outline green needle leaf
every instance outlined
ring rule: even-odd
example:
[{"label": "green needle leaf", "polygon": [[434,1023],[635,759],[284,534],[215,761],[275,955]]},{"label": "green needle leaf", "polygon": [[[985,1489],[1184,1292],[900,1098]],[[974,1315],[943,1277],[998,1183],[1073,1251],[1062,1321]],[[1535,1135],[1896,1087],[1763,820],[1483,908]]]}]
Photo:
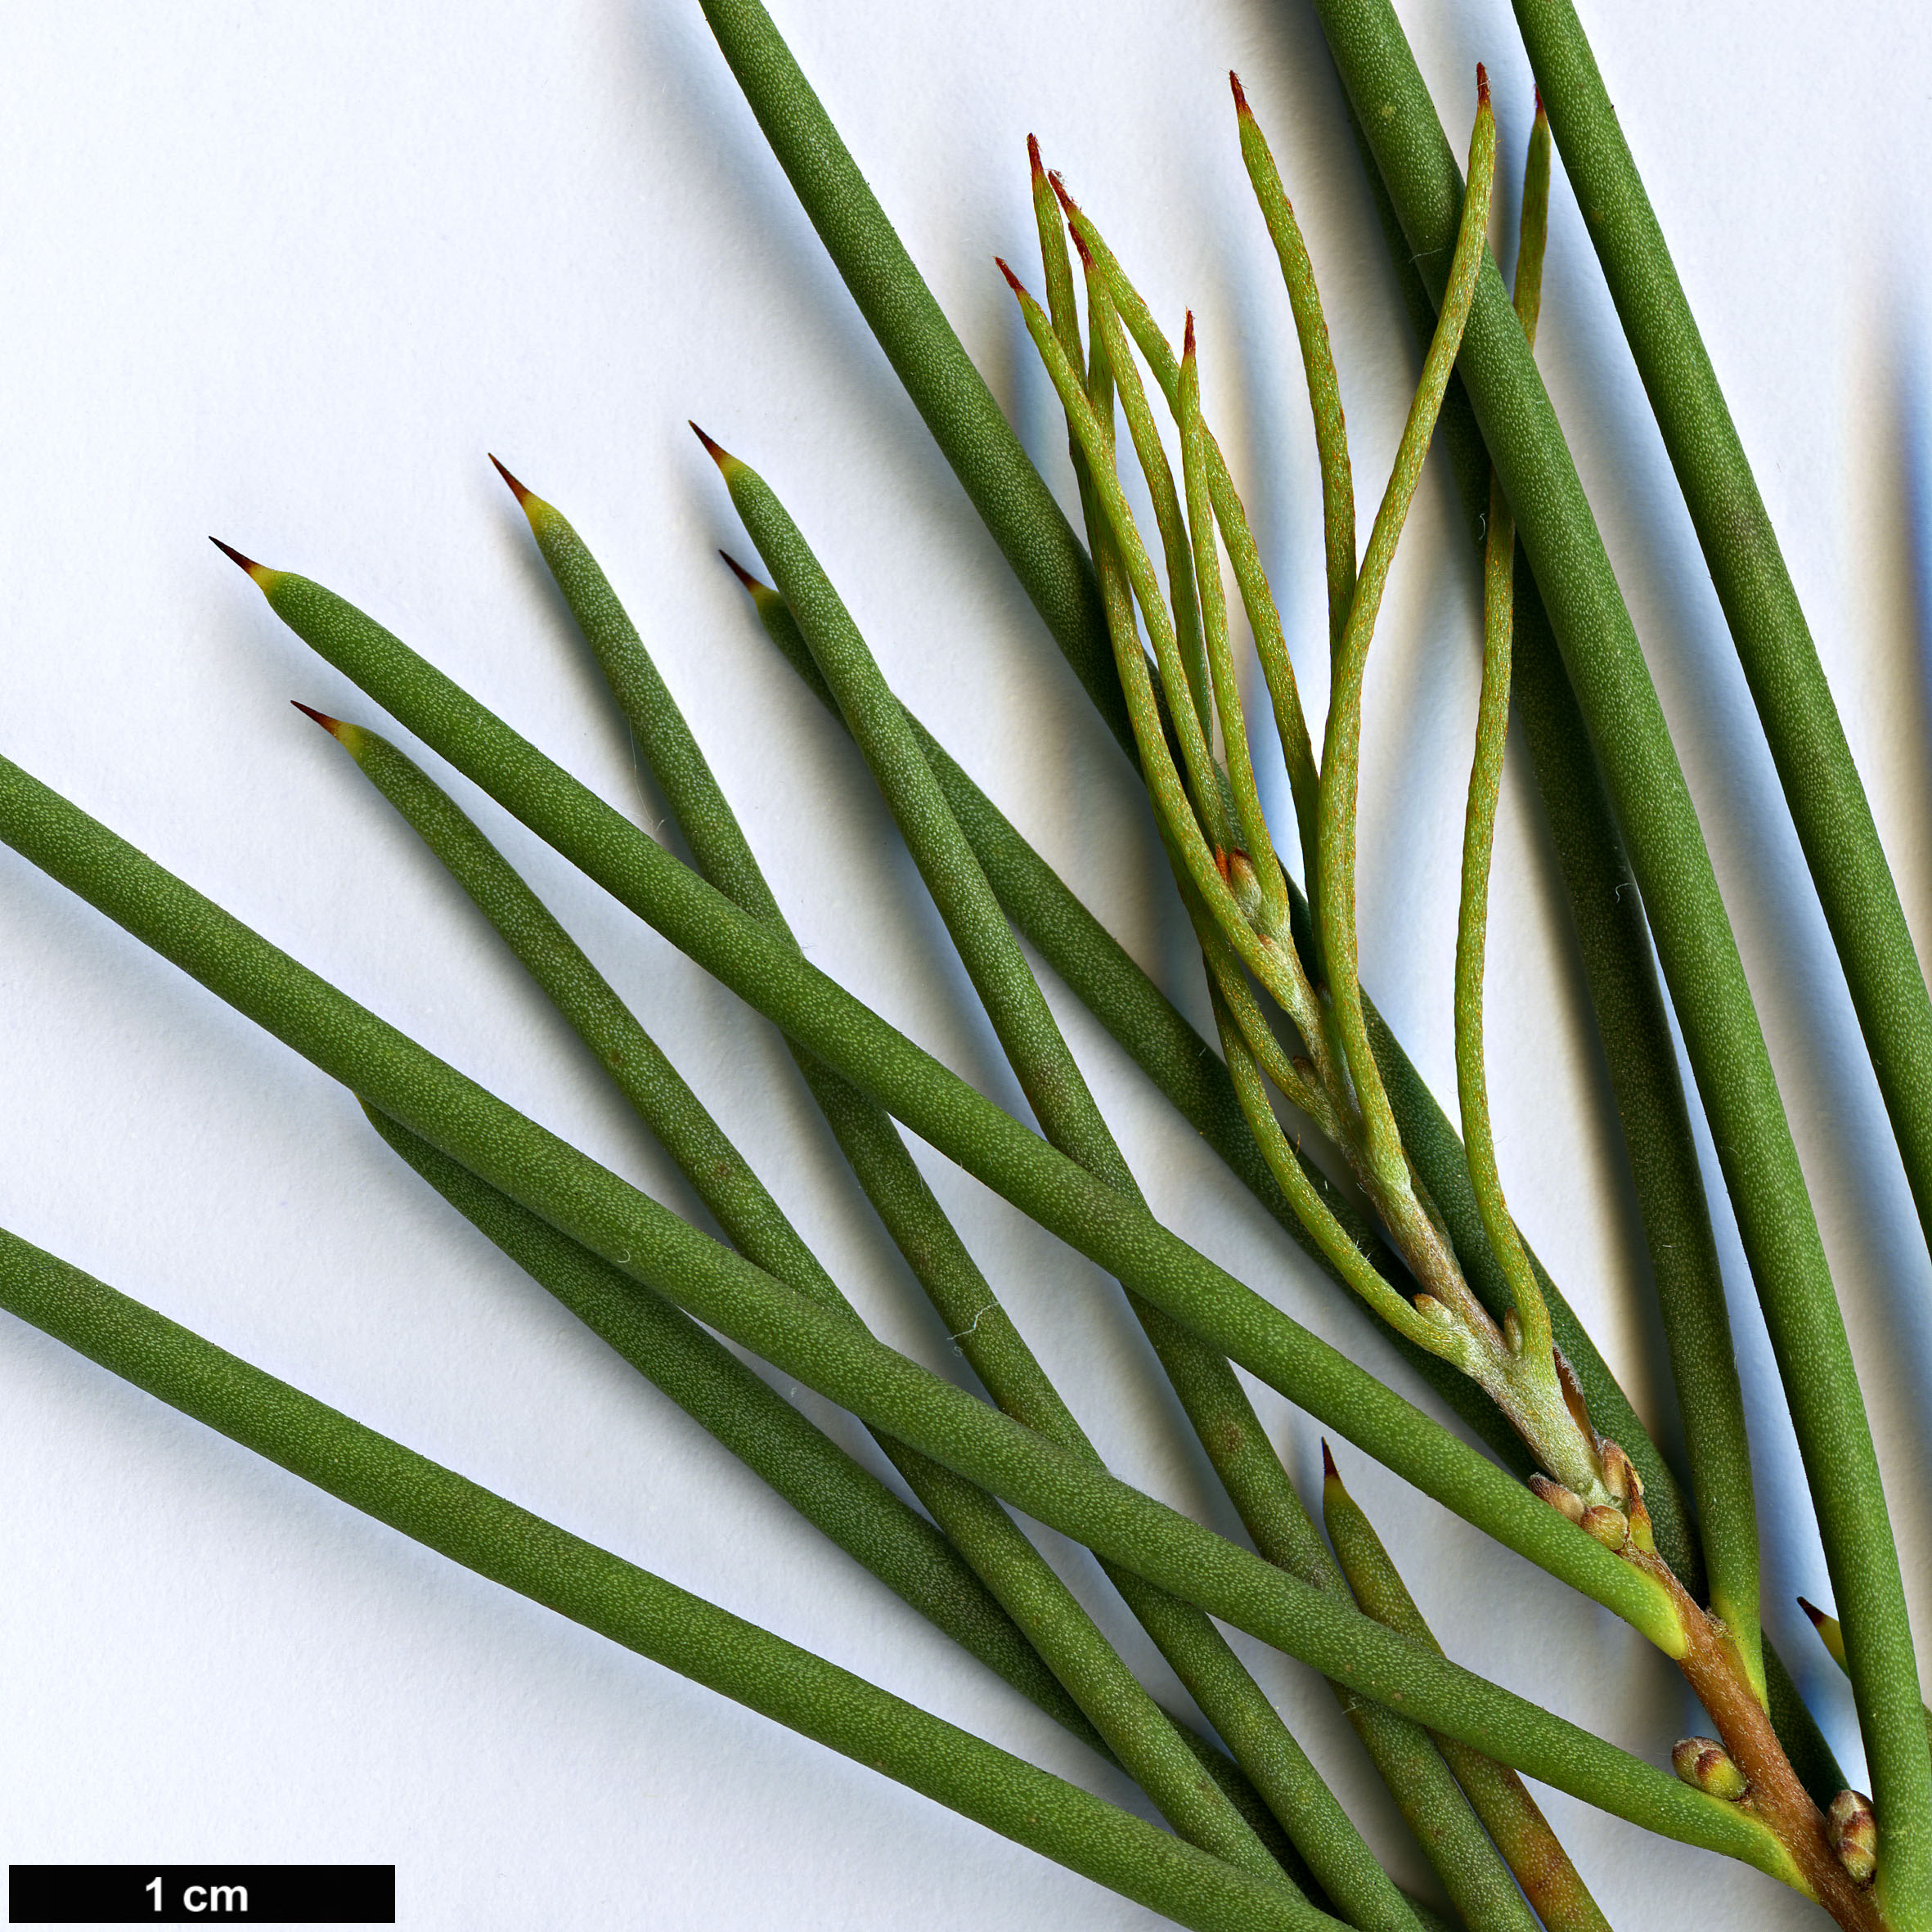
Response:
[{"label": "green needle leaf", "polygon": [[[1873,1778],[1887,1907],[1903,1932],[1932,1932],[1932,1768],[1924,1745],[1917,1669],[1898,1557],[1869,1424],[1814,1214],[1723,902],[1656,693],[1559,425],[1498,275],[1485,273],[1470,313],[1459,366],[1540,588],[1602,765],[1712,1130],[1786,1395],[1847,1635],[1853,1690]],[[1325,34],[1426,280],[1431,279],[1463,199],[1453,160],[1400,28],[1386,0],[1316,0]]]},{"label": "green needle leaf", "polygon": [[941,1152],[1240,1365],[1492,1534],[1623,1615],[1669,1651],[1682,1640],[1676,1611],[1665,1593],[1536,1500],[1517,1483],[1165,1229],[1143,1209],[1058,1152],[917,1047],[721,896],[373,620],[311,580],[262,568],[258,580],[283,621],[414,733],[639,915]]},{"label": "green needle leaf", "polygon": [[1187,317],[1176,413],[1183,455],[1188,522],[1192,535],[1214,707],[1220,723],[1242,855],[1246,859],[1260,896],[1257,923],[1265,932],[1286,932],[1288,925],[1287,893],[1260,800],[1233,663],[1211,499],[1207,481],[1206,431],[1202,416],[1193,321],[1191,311]]},{"label": "green needle leaf", "polygon": [[[1643,1480],[1659,1550],[1695,1599],[1707,1601],[1737,1634],[1745,1657],[1760,1651],[1772,1719],[1790,1759],[1822,1808],[1846,1781],[1781,1661],[1763,1648],[1759,1622],[1759,1550],[1749,1441],[1717,1251],[1678,1063],[1642,909],[1585,728],[1532,574],[1519,549],[1514,577],[1514,692],[1560,865],[1616,1099],[1670,1355],[1701,1532],[1701,1549],[1673,1473],[1533,1253],[1528,1256],[1551,1312],[1557,1341],[1578,1374],[1596,1424],[1627,1450]],[[1376,1045],[1407,1143],[1444,1215],[1471,1285],[1498,1317],[1508,1301],[1450,1130],[1413,1071],[1391,1072],[1399,1048],[1384,1035]],[[1459,379],[1446,395],[1440,427],[1474,541],[1482,545],[1490,510],[1490,464]],[[1532,128],[1513,307],[1527,329],[1539,308],[1549,149],[1546,121]],[[1426,347],[1436,320],[1376,164],[1364,146],[1364,166],[1418,344]]]},{"label": "green needle leaf", "polygon": [[[1143,1007],[1107,984],[1108,997],[1088,1000],[1102,1013],[1149,1013],[1148,1026],[1117,1030],[1117,1036],[1157,1076],[1222,1067],[1189,1028],[1184,1036],[1192,1045],[1166,1063],[1146,1059],[1149,1038],[1160,1036],[1152,1015],[1172,1013],[1171,1008],[910,714],[907,720],[988,874],[1009,913],[1063,973],[1078,991],[1087,982],[1079,963],[1090,956],[1085,947],[1069,951],[1069,940],[1087,940],[1117,964],[1121,985],[1144,989]],[[1443,1844],[1430,1821],[1447,1778],[1440,1755],[1416,1725],[1337,1686],[1337,1695],[1367,1751],[1433,1860]],[[1265,1520],[1243,1515],[1262,1555],[1314,1588],[1346,1588],[1326,1547],[1291,1489],[1283,1508]],[[836,717],[838,710],[782,596],[735,565],[771,640]],[[1409,1359],[1464,1406],[1465,1419],[1490,1431],[1501,1449],[1521,1456],[1521,1443],[1472,1383],[1434,1355],[1409,1346]],[[1277,1192],[1271,1209],[1305,1246],[1322,1215],[1353,1217],[1347,1204],[1296,1149],[1290,1192],[1306,1188],[1323,1206],[1292,1209]],[[1236,1118],[1224,1136],[1233,1151],[1252,1161],[1256,1144]],[[1355,1224],[1351,1242],[1378,1246],[1363,1224]],[[1350,1897],[1343,1881],[1331,1877],[1331,1889],[1340,1898]],[[1346,1265],[1359,1251],[1352,1245],[1342,1257]],[[1400,1346],[1401,1335],[1384,1328]],[[1242,1065],[1231,1050],[1229,1066]]]},{"label": "green needle leaf", "polygon": [[1061,1864],[1201,1932],[1334,1932],[1335,1923],[1272,1883],[1257,1880],[791,1643],[578,1538],[365,1427],[21,1240],[0,1230],[0,1305],[163,1401],[437,1552],[924,1795]]},{"label": "green needle leaf", "polygon": [[[1611,1932],[1607,1922],[1539,1808],[1516,1773],[1453,1740],[1437,1738],[1437,1745],[1491,1841],[1508,1866],[1489,1875],[1507,1886],[1512,1874],[1548,1932]],[[1368,1519],[1346,1490],[1324,1443],[1323,1516],[1335,1549],[1355,1599],[1367,1614],[1418,1642],[1440,1647]],[[1534,1928],[1511,1885],[1507,1896],[1492,1904],[1457,1902],[1471,1924],[1525,1923]]]},{"label": "green needle leaf", "polygon": [[[1277,1184],[1250,1130],[1227,1066],[916,717],[907,712],[915,738],[1008,916],[1121,1046],[1310,1257],[1345,1287],[1348,1283]],[[1531,1472],[1524,1446],[1494,1406],[1463,1375],[1374,1317],[1382,1332],[1470,1429],[1520,1475]],[[841,715],[782,596],[726,558],[749,592],[767,636],[831,714]],[[1294,1156],[1302,1181],[1359,1253],[1385,1278],[1401,1272],[1376,1232],[1324,1173],[1296,1148]],[[1368,1314],[1368,1303],[1351,1293],[1348,1305]]]},{"label": "green needle leaf", "polygon": [[1485,78],[1479,66],[1479,102],[1469,152],[1470,189],[1462,213],[1441,313],[1372,532],[1336,662],[1323,760],[1318,821],[1319,886],[1310,896],[1338,1030],[1362,1111],[1368,1161],[1386,1196],[1393,1201],[1410,1193],[1411,1184],[1400,1139],[1368,1042],[1362,1009],[1356,950],[1355,857],[1362,692],[1368,654],[1388,574],[1421,472],[1486,251],[1485,238],[1496,139]]},{"label": "green needle leaf", "polygon": [[[1842,1671],[1848,1668],[1842,1629],[1837,1620],[1801,1597],[1797,1601],[1812,1622],[1825,1648]],[[1929,1746],[1932,1745],[1932,1707],[1924,1708]]]},{"label": "green needle leaf", "polygon": [[1347,434],[1332,347],[1311,261],[1271,151],[1253,115],[1238,75],[1230,72],[1242,158],[1282,269],[1296,330],[1310,402],[1322,483],[1325,549],[1332,649],[1341,649],[1356,582],[1355,514]]},{"label": "green needle leaf", "polygon": [[[1112,1752],[1184,1837],[1251,1871],[1279,1876],[1274,1858],[1111,1647],[1076,1599],[997,1505],[917,1458],[902,1472],[1107,1740]],[[523,488],[498,464],[526,513],[545,555],[647,747],[664,752],[679,800],[698,803],[695,844],[775,918],[776,910],[739,832],[683,722],[601,570],[562,514]],[[743,1161],[688,1094],[661,1126],[664,1063],[640,1107],[742,1251],[816,1303],[851,1311]],[[969,1272],[980,1300],[969,1313],[959,1303],[957,1269],[949,1269],[941,1311],[976,1370],[1017,1391],[1031,1422],[1062,1413],[1058,1398],[975,1269]],[[864,1103],[818,1069],[829,1115],[858,1148],[854,1166],[883,1193],[903,1199],[907,1189],[893,1171],[905,1152],[887,1122],[867,1122]],[[523,955],[576,1025],[568,986],[552,988],[557,942],[577,953],[558,929],[536,956]],[[424,779],[415,774],[384,789],[421,830]],[[603,1034],[616,997],[608,990],[586,1037],[610,1057]],[[500,860],[492,877],[497,895],[525,892]],[[1188,1617],[1179,1605],[1150,1607],[1150,1616]],[[925,1223],[938,1212],[917,1200],[910,1214]],[[1128,1575],[1130,1599],[1156,1594]],[[694,1109],[710,1132],[694,1136],[688,1119]],[[502,923],[506,933],[531,923],[528,915]],[[632,1058],[627,1032],[615,1058]],[[905,1451],[887,1442],[896,1462]]]},{"label": "green needle leaf", "polygon": [[[914,739],[906,717],[815,556],[767,484],[735,459],[723,467],[734,504],[772,573],[890,806],[1024,1090],[1053,1144],[1138,1203],[1140,1194],[991,892]],[[1410,1913],[1267,1700],[1209,1621],[1116,1574],[1114,1579],[1328,1889],[1349,1915],[1382,1926],[1413,1927]],[[1260,1533],[1299,1503],[1247,1395],[1228,1364],[1165,1314],[1129,1291],[1129,1300],[1205,1449],[1242,1516]],[[1091,1445],[1063,1404],[1025,1418],[1054,1440],[1094,1458]],[[995,1374],[982,1373],[991,1395],[1009,1413],[1020,1413]]]},{"label": "green needle leaf", "polygon": [[919,1611],[1091,1747],[1106,1755],[1106,1744],[989,1591],[941,1533],[848,1455],[715,1338],[669,1302],[640,1292],[629,1278],[384,1115],[371,1111],[369,1119],[389,1146],[455,1209],[822,1531]]},{"label": "green needle leaf", "polygon": [[[448,798],[409,759],[377,735],[314,713],[480,906],[665,1147],[741,1252],[815,1304],[858,1318],[747,1163],[646,1032],[529,888]],[[886,1436],[879,1445],[1102,1736],[1109,1750],[1189,1841],[1266,1877],[1279,1876],[1274,1861],[1110,1645],[1071,1592],[991,1498]]]},{"label": "green needle leaf", "polygon": [[[1377,1701],[1397,1701],[1417,1719],[1647,1828],[1723,1850],[1788,1880],[1782,1849],[1733,1809],[1360,1617],[883,1347],[845,1315],[815,1307],[485,1092],[314,976],[11,764],[0,759],[0,838],[378,1107],[640,1282],[842,1406],[1034,1516]],[[798,966],[797,958],[686,873],[687,891],[732,925],[745,952]],[[1175,1260],[1190,1251],[1124,1212],[1150,1257]],[[1085,1171],[1042,1147],[1068,1192],[1079,1188]],[[1579,1533],[1574,1535],[1621,1572],[1625,1567]],[[1568,1529],[1553,1512],[1531,1503],[1532,1513]]]},{"label": "green needle leaf", "polygon": [[[1315,877],[1314,847],[1318,781],[1311,743],[1278,613],[1245,511],[1217,441],[1204,429],[1202,440],[1210,497],[1225,544],[1271,699],[1295,806],[1308,877]],[[1076,240],[1104,277],[1110,303],[1147,363],[1172,410],[1178,410],[1179,367],[1171,347],[1101,234],[1056,177],[1053,182]],[[947,451],[956,468],[966,452]]]},{"label": "green needle leaf", "polygon": [[1573,6],[1560,0],[1515,11],[1579,202],[1592,212],[1588,228],[1686,501],[1766,735],[1805,857],[1840,958],[1922,1224],[1932,1233],[1932,1001],[1844,732],[1777,541],[1665,239]]},{"label": "green needle leaf", "polygon": [[[934,398],[978,397],[985,386],[950,330],[932,326],[937,305],[771,21],[755,0],[719,0],[708,12],[724,52],[820,235],[943,452],[1124,750],[1134,753],[1134,730],[1115,676],[1097,676],[1095,664],[1111,653],[1105,616],[1097,602],[1074,609],[1057,594],[1066,573],[1040,573],[1031,544],[1079,552],[1064,523],[1017,532],[1010,507],[1039,483],[1013,438],[989,438],[974,412],[942,407]],[[1109,939],[1066,938],[1065,895],[1041,885],[1034,869],[989,862],[990,835],[980,854],[1016,923],[1297,1239],[1312,1248],[1242,1126],[1232,1087],[1193,1031],[1172,1027],[1170,1009]],[[1470,1279],[1498,1319],[1509,1302],[1482,1235],[1460,1143],[1434,1099],[1364,998],[1368,1025],[1406,1144],[1454,1238]],[[1592,1410],[1628,1449],[1645,1480],[1660,1545],[1695,1594],[1702,1595],[1702,1560],[1671,1474],[1596,1349],[1544,1274],[1538,1272],[1560,1343],[1584,1383]],[[1236,573],[1269,678],[1268,652],[1279,630],[1269,600],[1257,606],[1259,563],[1216,452],[1210,446],[1211,483]],[[1396,1337],[1431,1385],[1507,1463],[1521,1467],[1524,1453],[1490,1404],[1453,1370]],[[1090,221],[1072,209],[1069,218],[1108,274],[1112,292],[1162,384],[1178,370],[1165,343]],[[1313,840],[1314,769],[1296,699],[1292,728],[1283,726],[1304,841]],[[1830,1755],[1793,1695],[1786,1714],[1807,1724],[1814,1767]],[[1398,271],[1420,293],[1406,242],[1399,245]],[[1636,917],[1633,890],[1615,901]]]}]

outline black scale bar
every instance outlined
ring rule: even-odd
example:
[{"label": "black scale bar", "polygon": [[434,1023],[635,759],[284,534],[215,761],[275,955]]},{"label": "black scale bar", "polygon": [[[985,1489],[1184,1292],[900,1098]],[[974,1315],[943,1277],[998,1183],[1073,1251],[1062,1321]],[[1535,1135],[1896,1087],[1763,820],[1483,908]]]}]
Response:
[{"label": "black scale bar", "polygon": [[335,1866],[153,1865],[14,1865],[9,1867],[9,1925],[272,1923],[279,1924],[394,1924],[396,1868],[392,1865]]}]

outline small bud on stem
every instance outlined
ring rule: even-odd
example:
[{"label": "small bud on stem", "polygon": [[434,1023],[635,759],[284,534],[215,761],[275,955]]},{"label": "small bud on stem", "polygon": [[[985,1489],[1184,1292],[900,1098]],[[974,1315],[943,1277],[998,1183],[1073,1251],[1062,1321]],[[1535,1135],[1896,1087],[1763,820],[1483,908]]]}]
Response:
[{"label": "small bud on stem", "polygon": [[1613,1551],[1620,1550],[1629,1537],[1629,1521],[1621,1511],[1607,1506],[1597,1505],[1587,1509],[1582,1516],[1581,1527],[1593,1538]]},{"label": "small bud on stem", "polygon": [[1826,1815],[1826,1834],[1835,1855],[1854,1884],[1862,1888],[1872,1883],[1876,1865],[1876,1823],[1870,1798],[1865,1795],[1849,1789],[1840,1791],[1832,1801]]},{"label": "small bud on stem", "polygon": [[1642,1498],[1642,1484],[1628,1456],[1615,1442],[1604,1438],[1600,1450],[1606,1487],[1620,1504],[1627,1504],[1633,1497]]},{"label": "small bud on stem", "polygon": [[1681,1739],[1673,1749],[1672,1766],[1681,1780],[1710,1795],[1732,1802],[1742,1799],[1749,1790],[1748,1781],[1719,1740],[1695,1735]]},{"label": "small bud on stem", "polygon": [[1529,1477],[1529,1485],[1535,1494],[1575,1524],[1582,1525],[1585,1512],[1585,1504],[1575,1492],[1543,1475],[1537,1474]]}]

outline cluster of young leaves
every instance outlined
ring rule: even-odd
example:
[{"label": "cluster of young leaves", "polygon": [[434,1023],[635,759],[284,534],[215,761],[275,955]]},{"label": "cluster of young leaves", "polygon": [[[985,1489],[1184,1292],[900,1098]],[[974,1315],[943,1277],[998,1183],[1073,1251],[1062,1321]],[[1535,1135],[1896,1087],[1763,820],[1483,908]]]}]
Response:
[{"label": "cluster of young leaves", "polygon": [[[394,745],[362,726],[312,712],[450,870],[596,1056],[730,1237],[712,1241],[371,1015],[14,766],[0,761],[0,838],[340,1081],[423,1179],[771,1485],[938,1627],[1136,1781],[1171,1835],[699,1602],[364,1429],[11,1237],[0,1237],[0,1302],[172,1404],[465,1564],[919,1789],[1182,1923],[1406,1931],[1435,1917],[1395,1885],[1216,1625],[1218,1619],[1311,1665],[1333,1683],[1352,1723],[1467,1926],[1598,1925],[1602,1917],[1517,1774],[1526,1773],[1663,1835],[1742,1859],[1816,1898],[1844,1925],[1932,1932],[1932,1781],[1898,1570],[1855,1376],[1735,949],[1653,693],[1530,353],[1549,144],[1539,119],[1513,307],[1486,245],[1495,142],[1480,99],[1466,188],[1386,5],[1327,0],[1321,6],[1425,344],[1422,378],[1359,570],[1339,391],[1312,268],[1259,127],[1237,88],[1239,135],[1284,270],[1322,459],[1335,691],[1318,767],[1278,617],[1233,483],[1201,411],[1191,318],[1178,360],[1097,231],[1034,158],[1048,304],[1026,318],[1068,416],[1089,542],[1085,549],[1045,489],[757,0],[705,0],[734,72],[868,320],[1037,607],[1113,730],[1139,762],[1210,977],[1224,1059],[1217,1058],[898,699],[801,533],[762,479],[708,440],[772,588],[740,570],[773,641],[849,730],[895,816],[1040,1130],[1005,1114],[841,989],[801,953],[708,765],[612,588],[568,521],[505,473],[694,863],[684,865],[376,622],[317,583],[231,552],[276,614],[399,722],[780,1027],[863,1189],[992,1400],[942,1381],[877,1340],[657,1045],[476,825]],[[1481,957],[1489,841],[1513,670],[1568,881],[1632,1150],[1683,1409],[1691,1499],[1515,1229],[1487,1130],[1481,1054]],[[1921,1097],[1885,1056],[1932,1045],[1932,1020],[1867,810],[1768,528],[1739,545],[1737,505],[1756,503],[1728,420],[1579,32],[1566,7],[1521,7],[1557,137],[1618,218],[1597,231],[1813,851],[1858,844],[1860,890],[1883,902],[1826,901],[1921,1203]],[[1485,533],[1485,649],[1457,961],[1458,1064],[1466,1152],[1361,990],[1355,966],[1354,812],[1363,668],[1395,543],[1438,424]],[[1671,1772],[1642,1761],[1449,1662],[1331,1462],[1323,1501],[1332,1554],[1289,1481],[1231,1365],[1237,1364],[1448,1507],[1614,1611],[1678,1660],[1722,1741],[1686,1740]],[[1247,1549],[1122,1483],[1102,1464],[906,1152],[906,1126],[1118,1278],[1254,1548]],[[1875,1795],[1849,1794],[1757,1623],[1758,1557],[1737,1373],[1650,947],[1654,937],[1766,1306],[1845,1620],[1838,1651],[1857,1693]],[[1190,1247],[1150,1213],[1042,997],[1014,933],[1027,937],[1319,1265],[1404,1350],[1497,1458],[1481,1454]],[[1154,1702],[1008,1512],[1016,1507],[1090,1548],[1219,1737],[1193,1734]],[[1263,667],[1289,772],[1310,904],[1275,856],[1239,711],[1220,548],[1224,545]],[[925,1515],[904,1503],[721,1346],[708,1328],[849,1410],[872,1430]],[[1283,1130],[1269,1085],[1348,1160],[1378,1231]],[[1151,490],[1166,585],[1128,510],[1116,468],[1117,403]],[[1175,420],[1177,489],[1135,352]],[[1084,343],[1061,217],[1087,270]]]}]

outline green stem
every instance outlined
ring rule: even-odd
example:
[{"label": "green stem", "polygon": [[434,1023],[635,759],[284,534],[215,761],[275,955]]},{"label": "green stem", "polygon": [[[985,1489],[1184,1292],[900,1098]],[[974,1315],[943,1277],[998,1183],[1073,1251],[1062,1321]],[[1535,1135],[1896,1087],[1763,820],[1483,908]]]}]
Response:
[{"label": "green stem", "polygon": [[[766,1189],[642,1027],[528,886],[447,796],[405,756],[375,733],[318,716],[380,793],[407,820],[498,930],[680,1167],[736,1247],[760,1267],[820,1306],[859,1318]],[[1271,1858],[1070,1591],[992,1498],[887,1436],[879,1445],[1130,1773],[1184,1837],[1259,1876],[1280,1876]]]},{"label": "green stem", "polygon": [[[1516,1773],[1452,1740],[1437,1741],[1468,1799],[1548,1932],[1610,1932],[1607,1922],[1539,1808]],[[1440,1647],[1367,1516],[1349,1494],[1324,1444],[1323,1517],[1353,1594],[1365,1612],[1417,1642]],[[1472,1923],[1516,1923],[1522,1907],[1512,1889],[1494,1921],[1464,1910]]]},{"label": "green stem", "polygon": [[851,1674],[577,1537],[344,1415],[11,1234],[0,1232],[0,1305],[114,1373],[354,1507],[470,1569],[840,1753],[1183,1925],[1220,1932],[1277,1926],[1283,1932],[1334,1932],[1335,1923],[1273,1884],[1257,1880]]},{"label": "green stem", "polygon": [[1668,1651],[1680,1640],[1677,1611],[1662,1592],[1538,1501],[1513,1480],[1161,1225],[1148,1213],[1051,1148],[753,920],[373,620],[312,581],[258,567],[258,582],[285,622],[424,741],[657,930],[950,1159],[1234,1361],[1458,1512],[1632,1621]]},{"label": "green stem", "polygon": [[[1607,784],[1719,1153],[1790,1410],[1834,1587],[1844,1614],[1853,1690],[1873,1781],[1886,1907],[1903,1932],[1932,1932],[1932,1775],[1921,1723],[1919,1680],[1898,1555],[1867,1418],[1815,1217],[1728,915],[1653,684],[1559,425],[1498,276],[1484,275],[1463,338],[1460,368],[1539,586]],[[1330,47],[1431,291],[1463,199],[1454,160],[1401,29],[1386,0],[1316,0]]]},{"label": "green stem", "polygon": [[[0,838],[344,1084],[630,1276],[798,1380],[1040,1521],[1356,1691],[1643,1827],[1734,1855],[1789,1882],[1793,1875],[1781,1847],[1750,1819],[1532,1704],[1411,1644],[1056,1445],[882,1345],[846,1316],[815,1306],[483,1090],[315,976],[11,763],[0,759]],[[1112,1217],[1130,1238],[1107,1247],[1126,1274],[1139,1254],[1164,1276],[1186,1268],[1191,1251],[1036,1139],[1063,1193],[1116,1203]],[[743,950],[804,972],[793,955],[686,873],[690,890],[726,917]],[[1494,1483],[1546,1525],[1571,1528],[1458,1444],[1441,1452],[1475,1485]],[[1621,1578],[1634,1573],[1579,1532],[1570,1533]]]}]

